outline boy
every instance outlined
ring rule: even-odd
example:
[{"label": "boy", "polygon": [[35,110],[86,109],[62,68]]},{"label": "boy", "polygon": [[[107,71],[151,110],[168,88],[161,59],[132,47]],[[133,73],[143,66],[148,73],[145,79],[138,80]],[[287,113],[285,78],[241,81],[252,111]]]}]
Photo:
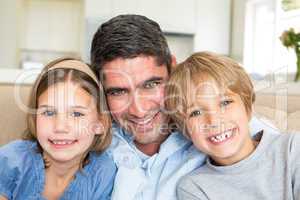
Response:
[{"label": "boy", "polygon": [[187,137],[191,139],[196,148],[208,155],[206,164],[183,178],[176,189],[179,199],[226,199],[230,200],[239,199],[300,199],[300,159],[296,158],[300,151],[300,135],[294,134],[271,134],[261,131],[252,139],[249,129],[248,123],[251,118],[252,108],[255,97],[253,86],[249,77],[241,66],[231,59],[208,52],[194,54],[178,66],[172,74],[166,90],[166,108],[169,112],[171,117]]}]

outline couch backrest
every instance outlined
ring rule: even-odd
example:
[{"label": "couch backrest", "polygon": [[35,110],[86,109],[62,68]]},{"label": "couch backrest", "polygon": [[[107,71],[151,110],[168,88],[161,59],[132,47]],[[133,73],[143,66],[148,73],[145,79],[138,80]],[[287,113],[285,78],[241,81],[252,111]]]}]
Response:
[{"label": "couch backrest", "polygon": [[22,134],[26,128],[26,112],[23,107],[27,105],[29,95],[31,86],[27,85],[18,86],[10,85],[5,85],[1,84],[0,87],[0,102],[2,115],[0,117],[0,146],[9,142],[10,141],[21,137]]}]

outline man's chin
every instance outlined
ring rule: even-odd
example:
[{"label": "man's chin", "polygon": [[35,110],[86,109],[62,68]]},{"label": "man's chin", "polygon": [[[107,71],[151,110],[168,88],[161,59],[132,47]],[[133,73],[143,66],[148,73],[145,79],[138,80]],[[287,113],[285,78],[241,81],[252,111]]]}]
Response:
[{"label": "man's chin", "polygon": [[141,144],[148,145],[146,144],[163,143],[161,142],[165,140],[164,139],[169,135],[165,133],[164,133],[159,130],[152,129],[151,131],[147,131],[139,132],[136,131],[132,132],[134,140],[135,141]]}]

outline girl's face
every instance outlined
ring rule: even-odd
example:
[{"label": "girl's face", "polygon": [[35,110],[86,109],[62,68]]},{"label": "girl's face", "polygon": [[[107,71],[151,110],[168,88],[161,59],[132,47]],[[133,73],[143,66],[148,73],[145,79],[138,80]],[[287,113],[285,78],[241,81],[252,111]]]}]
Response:
[{"label": "girl's face", "polygon": [[58,83],[51,86],[38,97],[38,108],[36,122],[37,139],[44,151],[44,155],[50,162],[80,162],[88,148],[90,147],[96,134],[100,134],[101,126],[97,110],[95,99],[86,91],[79,86],[69,81]]},{"label": "girl's face", "polygon": [[255,149],[250,135],[248,126],[249,116],[243,103],[239,95],[229,90],[225,91],[221,91],[214,81],[207,81],[198,84],[194,93],[190,95],[192,101],[190,103],[187,109],[187,121],[186,123],[189,134],[194,144],[197,148],[210,156],[217,164],[224,165],[230,165],[241,160],[250,154]]}]

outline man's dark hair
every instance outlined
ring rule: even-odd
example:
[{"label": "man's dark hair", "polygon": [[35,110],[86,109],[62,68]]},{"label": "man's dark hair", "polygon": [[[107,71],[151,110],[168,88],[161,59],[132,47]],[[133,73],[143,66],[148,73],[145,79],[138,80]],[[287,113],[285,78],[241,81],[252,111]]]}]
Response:
[{"label": "man's dark hair", "polygon": [[98,76],[101,69],[104,64],[117,58],[124,58],[122,59],[133,58],[142,55],[155,57],[158,65],[166,64],[169,73],[170,72],[171,66],[171,55],[166,40],[160,27],[157,23],[144,16],[138,15],[119,15],[102,24],[93,37],[91,48],[91,62],[93,69],[97,72]]}]

